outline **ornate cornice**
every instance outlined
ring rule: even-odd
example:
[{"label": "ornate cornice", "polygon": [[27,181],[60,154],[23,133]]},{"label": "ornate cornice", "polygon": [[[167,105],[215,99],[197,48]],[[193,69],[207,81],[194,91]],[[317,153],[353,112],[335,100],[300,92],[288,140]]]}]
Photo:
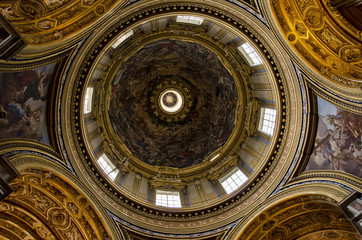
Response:
[{"label": "ornate cornice", "polygon": [[308,84],[309,88],[310,88],[318,95],[322,97],[332,103],[345,109],[347,109],[351,111],[352,112],[359,114],[362,112],[362,107],[356,106],[357,105],[352,105],[346,102],[340,100],[332,95],[329,94],[312,84]]},{"label": "ornate cornice", "polygon": [[324,180],[329,179],[333,180],[334,179],[336,183],[345,184],[355,189],[356,190],[361,191],[362,189],[362,185],[360,179],[360,178],[347,174],[343,172],[333,171],[311,171],[313,172],[308,171],[303,173],[295,178],[291,179],[288,185],[292,185],[297,183],[310,181],[315,180]]},{"label": "ornate cornice", "polygon": [[0,140],[0,153],[3,154],[9,154],[10,152],[17,151],[32,151],[47,155],[48,155],[61,162],[63,162],[63,160],[61,160],[61,155],[48,145],[35,141],[27,139],[23,139],[23,140],[17,138],[12,139]]},{"label": "ornate cornice", "polygon": [[[281,216],[290,216],[296,214],[296,211],[290,211],[291,207],[303,204],[311,204],[311,206],[315,206],[315,208],[295,208],[301,210],[308,210],[319,209],[320,204],[328,205],[332,207],[336,208],[338,203],[346,197],[348,196],[349,192],[332,184],[324,182],[314,182],[310,181],[290,188],[286,188],[263,202],[247,214],[237,225],[232,231],[228,239],[238,239],[246,236],[250,236],[251,233],[256,234],[255,229],[261,227],[263,222],[266,223],[270,217],[278,216],[277,212],[286,212]],[[284,222],[284,220],[279,216],[276,222]],[[260,206],[264,206],[261,210]],[[342,211],[338,213],[342,215]],[[268,231],[264,232],[268,234]]]},{"label": "ornate cornice", "polygon": [[8,61],[0,60],[0,71],[5,71],[9,72],[22,71],[26,69],[32,69],[58,62],[66,58],[71,54],[72,50],[73,49],[66,49],[64,50],[54,54],[49,55],[45,57],[33,59],[22,60],[12,61]]}]

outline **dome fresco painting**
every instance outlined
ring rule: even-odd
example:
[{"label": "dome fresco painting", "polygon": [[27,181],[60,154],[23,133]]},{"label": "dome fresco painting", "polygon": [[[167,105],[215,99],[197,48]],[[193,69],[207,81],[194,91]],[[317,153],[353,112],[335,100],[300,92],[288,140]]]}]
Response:
[{"label": "dome fresco painting", "polygon": [[[184,168],[200,163],[209,155],[224,144],[233,130],[235,122],[235,110],[238,96],[234,79],[218,58],[215,53],[200,44],[188,42],[165,39],[146,45],[124,62],[118,70],[112,82],[109,115],[112,126],[115,133],[135,157],[151,165]],[[159,104],[156,100],[152,101],[152,89],[160,86],[160,82],[170,81],[166,86],[178,89],[177,82],[182,82],[190,87],[188,94],[193,96],[184,103],[193,107],[185,114],[181,121],[168,121],[167,118],[163,120],[157,117],[160,113],[153,109],[151,105]],[[213,66],[208,68],[204,66]]]}]

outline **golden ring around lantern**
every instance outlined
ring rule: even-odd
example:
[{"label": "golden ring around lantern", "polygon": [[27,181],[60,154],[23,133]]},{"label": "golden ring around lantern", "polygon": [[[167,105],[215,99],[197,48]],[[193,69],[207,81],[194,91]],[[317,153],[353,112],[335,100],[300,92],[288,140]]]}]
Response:
[{"label": "golden ring around lantern", "polygon": [[[176,76],[168,76],[170,77],[162,81],[154,86],[149,94],[149,105],[150,113],[162,121],[166,123],[171,123],[182,122],[186,120],[194,107],[196,99],[194,93],[193,95],[194,90],[192,84],[188,81],[182,77]],[[169,99],[172,98],[172,102],[167,103],[164,98],[164,97]]]}]

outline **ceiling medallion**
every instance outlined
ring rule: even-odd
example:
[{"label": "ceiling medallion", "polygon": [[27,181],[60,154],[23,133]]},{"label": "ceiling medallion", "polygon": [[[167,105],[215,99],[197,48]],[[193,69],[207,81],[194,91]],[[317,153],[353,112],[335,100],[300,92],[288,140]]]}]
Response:
[{"label": "ceiling medallion", "polygon": [[193,94],[193,88],[189,82],[185,79],[181,79],[180,77],[172,76],[170,80],[165,80],[158,84],[151,90],[150,95],[149,102],[150,112],[153,116],[166,123],[171,123],[182,122],[186,120],[189,114],[194,107],[195,98]]}]

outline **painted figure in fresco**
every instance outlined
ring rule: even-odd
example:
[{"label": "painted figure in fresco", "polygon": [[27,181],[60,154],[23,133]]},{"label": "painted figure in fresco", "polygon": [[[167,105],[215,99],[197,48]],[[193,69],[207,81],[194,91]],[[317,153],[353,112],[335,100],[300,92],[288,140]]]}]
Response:
[{"label": "painted figure in fresco", "polygon": [[321,169],[342,171],[350,173],[360,177],[362,176],[362,125],[361,116],[355,114],[342,109],[337,108],[333,105],[318,98],[319,104],[318,106],[326,109],[330,108],[330,114],[320,115],[317,132],[316,143],[313,153],[308,163],[306,170],[319,170]]},{"label": "painted figure in fresco", "polygon": [[[45,111],[47,90],[50,81],[49,72],[53,71],[55,64],[46,67],[33,70],[29,70],[21,72],[16,72],[0,73],[0,138],[11,138],[15,137],[28,138],[36,140],[43,140],[46,133],[46,128],[42,127]],[[48,74],[45,70],[48,69]]]},{"label": "painted figure in fresco", "polygon": [[36,73],[35,71],[30,71],[32,72],[28,74],[24,74],[21,79],[21,83],[23,81],[27,83],[22,85],[25,86],[20,94],[21,94],[21,98],[20,103],[25,103],[29,98],[33,98],[33,100],[38,100],[40,99],[44,101],[44,97],[45,97],[43,89],[43,81],[46,79],[47,75],[43,72]]},{"label": "painted figure in fresco", "polygon": [[9,112],[13,114],[13,119],[9,122],[11,123],[6,131],[7,131],[8,135],[16,137],[24,137],[26,136],[30,138],[40,140],[41,136],[40,128],[39,130],[38,126],[42,123],[42,111],[41,107],[37,108],[34,111],[30,105],[26,105],[25,109],[26,110],[22,109],[20,105],[15,103],[8,104]]}]

